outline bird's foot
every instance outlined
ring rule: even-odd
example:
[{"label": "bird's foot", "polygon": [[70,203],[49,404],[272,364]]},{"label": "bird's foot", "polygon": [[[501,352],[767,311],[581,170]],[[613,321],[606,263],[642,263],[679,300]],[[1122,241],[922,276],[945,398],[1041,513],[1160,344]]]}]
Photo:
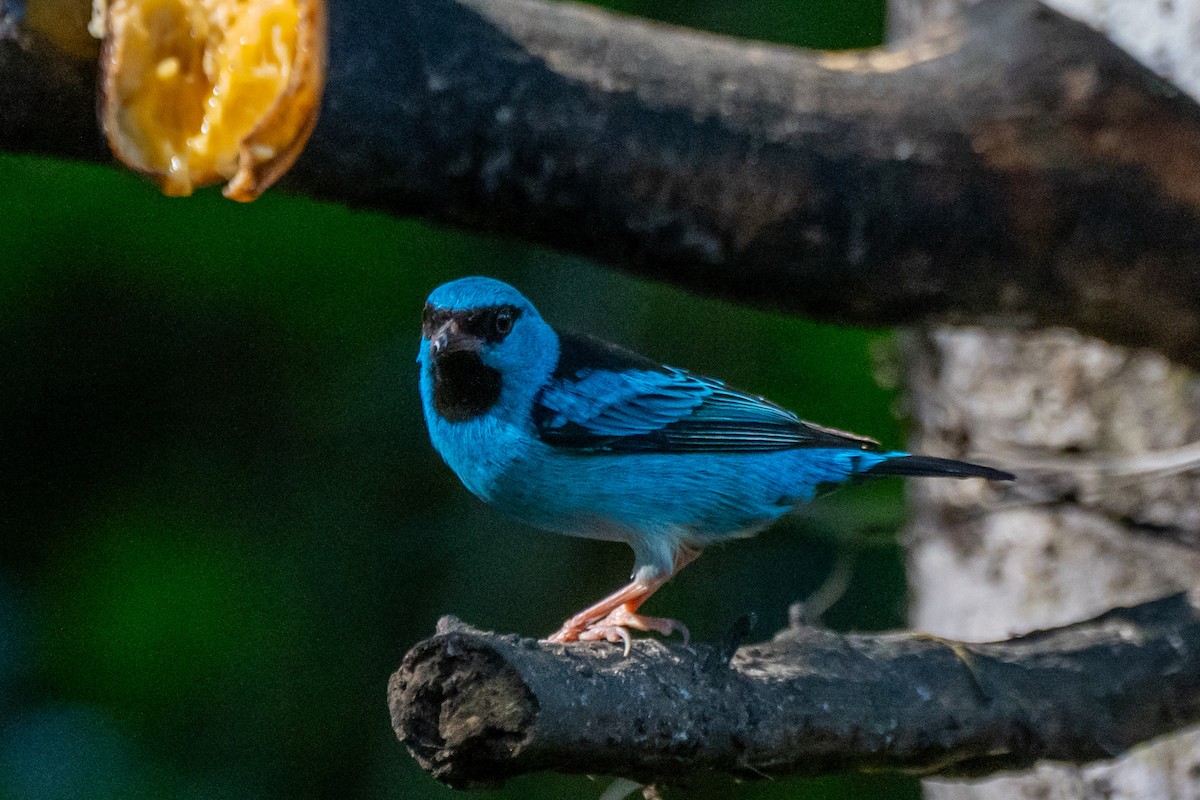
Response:
[{"label": "bird's foot", "polygon": [[570,620],[558,631],[547,638],[546,642],[559,643],[578,641],[605,641],[624,644],[624,655],[628,656],[631,651],[631,642],[630,629],[649,632],[655,632],[668,636],[676,632],[681,632],[685,647],[690,640],[690,633],[684,624],[676,620],[640,615],[621,606],[613,610],[605,618],[581,625]]}]

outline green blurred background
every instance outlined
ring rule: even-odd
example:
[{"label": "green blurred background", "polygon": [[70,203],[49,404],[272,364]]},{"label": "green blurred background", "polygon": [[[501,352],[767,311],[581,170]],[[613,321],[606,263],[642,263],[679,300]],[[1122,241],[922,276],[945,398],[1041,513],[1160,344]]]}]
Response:
[{"label": "green blurred background", "polygon": [[[900,443],[893,394],[872,378],[889,348],[887,334],[834,329],[700,299],[543,250],[273,194],[247,207],[225,201],[214,191],[169,201],[143,182],[116,169],[0,155],[0,800],[183,798],[435,798],[455,795],[423,775],[389,729],[385,683],[408,647],[431,633],[439,615],[453,613],[480,627],[540,635],[624,580],[632,559],[627,547],[543,535],[501,518],[468,495],[428,445],[418,407],[414,359],[422,298],[438,283],[467,274],[488,274],[516,284],[557,324],[601,334],[660,358],[768,395],[814,420]],[[785,623],[787,605],[818,588],[841,556],[854,554],[850,589],[824,618],[834,628],[873,629],[901,624],[904,602],[902,560],[892,534],[904,521],[899,484],[886,483],[835,494],[751,542],[712,550],[655,596],[652,612],[686,619],[698,639],[720,638],[743,613],[757,613],[759,638]],[[609,4],[624,11],[738,35],[830,48],[869,46],[882,38],[883,3],[823,0],[734,4],[718,0],[622,0]],[[672,795],[704,798],[915,797],[916,783],[903,777],[848,777],[747,782],[705,777]],[[481,798],[599,797],[609,780],[533,775]]]}]

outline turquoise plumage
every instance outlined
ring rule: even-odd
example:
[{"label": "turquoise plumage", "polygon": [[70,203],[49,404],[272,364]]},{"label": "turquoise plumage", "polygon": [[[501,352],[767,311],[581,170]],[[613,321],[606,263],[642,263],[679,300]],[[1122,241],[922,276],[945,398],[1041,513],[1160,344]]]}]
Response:
[{"label": "turquoise plumage", "polygon": [[568,620],[550,641],[604,640],[629,642],[629,628],[667,633],[686,629],[679,622],[640,615],[637,608],[660,586],[710,543],[751,535],[815,496],[822,488],[881,475],[915,475],[1012,479],[1010,474],[969,463],[881,450],[874,440],[808,423],[763,398],[736,390],[719,381],[655,362],[600,340],[556,331],[518,291],[500,281],[477,277],[448,282],[431,293],[425,309],[419,353],[421,398],[432,444],[473,494],[533,526],[569,535],[627,542],[635,552],[632,583]]}]

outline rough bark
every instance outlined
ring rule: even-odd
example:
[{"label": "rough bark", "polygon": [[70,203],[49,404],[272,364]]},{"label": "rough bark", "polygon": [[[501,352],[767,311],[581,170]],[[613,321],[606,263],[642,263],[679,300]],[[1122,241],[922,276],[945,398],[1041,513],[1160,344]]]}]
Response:
[{"label": "rough bark", "polygon": [[99,131],[96,113],[96,51],[78,48],[27,22],[21,6],[8,0],[0,0],[0,150],[48,154],[72,159],[99,160],[108,159],[108,150]]},{"label": "rough bark", "polygon": [[1085,22],[1131,53],[1142,63],[1194,98],[1200,97],[1200,61],[1195,57],[1200,44],[1200,4],[1193,0],[1162,0],[1152,3],[1136,0],[1048,0],[1048,5],[1065,14]]},{"label": "rough bark", "polygon": [[[909,386],[919,434],[913,446],[936,452],[982,452],[1033,467],[1022,472],[1021,495],[1002,509],[981,509],[968,486],[913,486],[915,518],[907,538],[913,626],[942,635],[979,641],[1086,618],[1114,605],[1139,602],[1172,589],[1197,585],[1200,568],[1200,479],[1187,469],[1197,463],[1193,442],[1200,440],[1200,380],[1156,355],[1133,352],[1068,333],[1025,333],[944,329],[908,339]],[[977,781],[927,780],[925,795],[933,800],[1015,800],[1019,798],[1196,800],[1200,795],[1200,729],[1158,741],[1121,758],[1084,766],[1042,764],[1026,773]],[[1195,86],[1196,50],[1178,43],[1200,33],[1186,18],[1200,19],[1200,2],[1127,3],[1122,0],[1052,0],[1056,6],[1111,32],[1138,57],[1184,87]],[[945,25],[947,7],[966,3],[944,2],[935,24]],[[926,2],[895,4],[918,13]]]},{"label": "rough bark", "polygon": [[1007,641],[967,646],[910,633],[840,634],[810,627],[786,629],[769,642],[726,651],[706,644],[690,648],[641,639],[627,659],[614,645],[543,645],[531,640],[474,631],[453,620],[443,620],[438,635],[413,647],[389,684],[389,703],[396,732],[427,770],[450,785],[465,787],[535,770],[622,775],[642,781],[692,779],[715,770],[749,777],[862,769],[961,774],[1025,767],[1042,758],[1081,762],[1107,757],[1200,718],[1200,613],[1183,594],[1133,608],[1110,612],[1092,621]]},{"label": "rough bark", "polygon": [[[1125,344],[1151,345],[1184,363],[1200,364],[1200,110],[1091,30],[1028,0],[991,0],[948,18],[949,0],[922,0],[940,22],[890,50],[838,55],[748,43],[661,26],[574,5],[533,0],[330,0],[330,72],[321,119],[305,153],[284,185],[291,191],[525,238],[724,297],[843,322],[882,324],[937,320],[1064,323]],[[36,30],[30,31],[0,3],[0,148],[97,157],[88,61],[72,61]]]}]

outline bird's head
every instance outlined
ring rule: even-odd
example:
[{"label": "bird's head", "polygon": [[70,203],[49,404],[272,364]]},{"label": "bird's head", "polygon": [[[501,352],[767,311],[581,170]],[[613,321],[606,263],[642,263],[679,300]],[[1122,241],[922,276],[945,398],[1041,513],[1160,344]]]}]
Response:
[{"label": "bird's head", "polygon": [[508,393],[510,405],[522,399],[522,386],[537,387],[552,370],[557,358],[557,336],[529,301],[514,288],[500,281],[483,277],[469,277],[443,284],[430,294],[423,312],[421,348],[418,357],[432,381],[434,406],[448,420],[469,419],[484,413],[501,400],[502,389]]}]

